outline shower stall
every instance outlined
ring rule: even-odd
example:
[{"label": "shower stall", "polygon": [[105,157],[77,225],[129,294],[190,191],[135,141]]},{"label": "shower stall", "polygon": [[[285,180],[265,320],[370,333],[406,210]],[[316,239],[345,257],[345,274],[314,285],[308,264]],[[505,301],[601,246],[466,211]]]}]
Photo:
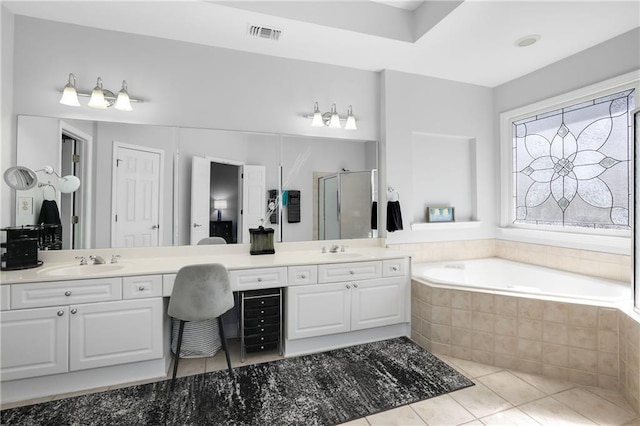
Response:
[{"label": "shower stall", "polygon": [[366,238],[378,237],[377,214],[377,169],[364,171],[345,171],[320,177],[318,181],[318,240]]}]

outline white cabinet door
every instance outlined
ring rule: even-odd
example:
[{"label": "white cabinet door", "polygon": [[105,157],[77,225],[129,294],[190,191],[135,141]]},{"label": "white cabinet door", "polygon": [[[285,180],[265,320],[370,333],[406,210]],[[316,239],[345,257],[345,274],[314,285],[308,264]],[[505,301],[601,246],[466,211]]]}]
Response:
[{"label": "white cabinet door", "polygon": [[87,369],[160,358],[162,354],[162,298],[150,298],[70,306],[70,344],[69,363],[71,371]]},{"label": "white cabinet door", "polygon": [[346,332],[350,330],[351,284],[343,283],[336,284],[297,286],[287,288],[287,339],[291,340],[295,339]]},{"label": "white cabinet door", "polygon": [[0,313],[0,332],[2,353],[0,359],[0,376],[2,381],[12,380],[68,372],[68,351],[69,335],[68,331],[69,317],[68,306],[8,311]]},{"label": "white cabinet door", "polygon": [[400,277],[398,278],[387,278],[358,282],[353,284],[352,295],[351,330],[357,330],[382,326],[400,323],[405,321],[406,312],[405,305],[406,277]]}]

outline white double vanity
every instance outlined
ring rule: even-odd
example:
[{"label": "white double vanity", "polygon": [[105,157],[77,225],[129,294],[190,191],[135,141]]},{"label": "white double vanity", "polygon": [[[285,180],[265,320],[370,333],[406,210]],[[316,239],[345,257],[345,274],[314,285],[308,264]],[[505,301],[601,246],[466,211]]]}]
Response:
[{"label": "white double vanity", "polygon": [[[276,246],[276,255],[251,256],[247,245],[170,247],[145,249],[105,249],[40,253],[45,265],[38,268],[2,273],[0,291],[0,325],[2,356],[0,361],[1,395],[2,403],[165,376],[170,364],[170,321],[166,309],[177,271],[184,265],[202,263],[222,263],[228,268],[233,291],[284,288],[284,353],[287,357],[400,336],[408,336],[410,332],[410,260],[403,253],[378,246],[379,241],[369,240],[356,247],[352,241],[346,252],[322,253],[318,243],[286,243]],[[80,265],[75,256],[100,255],[108,262],[100,265]],[[114,254],[120,255],[116,263],[108,263]]]}]

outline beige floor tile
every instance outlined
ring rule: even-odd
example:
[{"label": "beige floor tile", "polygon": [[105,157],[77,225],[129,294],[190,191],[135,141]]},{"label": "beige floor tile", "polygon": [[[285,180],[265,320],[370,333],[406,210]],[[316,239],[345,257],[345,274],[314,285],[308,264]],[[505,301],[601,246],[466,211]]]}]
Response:
[{"label": "beige floor tile", "polygon": [[546,394],[550,395],[570,389],[576,386],[575,384],[569,382],[561,381],[551,378],[543,376],[531,374],[515,371],[511,371],[511,373],[537,388]]},{"label": "beige floor tile", "polygon": [[31,405],[51,401],[56,395],[50,395],[50,396],[20,401],[5,403],[0,405],[0,410],[7,410],[13,408]]},{"label": "beige floor tile", "polygon": [[514,408],[482,418],[481,421],[484,425],[491,426],[503,426],[507,425],[512,426],[539,426],[540,424],[524,413],[517,408]]},{"label": "beige floor tile", "polygon": [[[206,358],[180,358],[178,365],[177,377],[182,377],[205,373]],[[172,375],[173,369],[173,360],[169,370],[169,377],[173,376]]]},{"label": "beige floor tile", "polygon": [[415,411],[408,406],[403,406],[397,408],[366,417],[366,420],[373,426],[404,426],[408,425],[417,426],[424,426],[426,425]]},{"label": "beige floor tile", "polygon": [[555,426],[572,425],[570,426],[583,425],[593,425],[594,423],[579,414],[570,408],[551,397],[547,397],[542,399],[525,404],[518,407],[521,411],[528,415],[535,420],[543,425]]},{"label": "beige floor tile", "polygon": [[623,426],[640,426],[640,417],[639,417],[627,423]]},{"label": "beige floor tile", "polygon": [[621,425],[634,419],[637,415],[631,410],[620,407],[597,395],[582,388],[575,388],[557,394],[552,397],[580,414],[596,423],[606,425]]},{"label": "beige floor tile", "polygon": [[496,393],[501,397],[515,406],[544,397],[545,395],[542,391],[533,386],[516,376],[507,371],[503,371],[478,378],[477,380],[485,385]]},{"label": "beige floor tile", "polygon": [[447,394],[439,397],[428,399],[410,405],[426,423],[430,425],[456,425],[475,420],[474,416]]},{"label": "beige floor tile", "polygon": [[449,395],[461,405],[478,418],[484,417],[504,410],[512,407],[512,404],[506,401],[481,383],[479,383],[474,386],[450,393]]},{"label": "beige floor tile", "polygon": [[165,376],[167,377],[163,377],[148,379],[146,379],[138,381],[123,383],[115,385],[110,386],[109,389],[110,390],[120,389],[132,386],[142,385],[150,383],[154,383],[154,382],[166,380],[170,378],[169,376]]},{"label": "beige floor tile", "polygon": [[[484,425],[481,421],[476,419],[470,422],[464,423],[458,426],[484,426]],[[436,426],[438,425],[433,425]]]},{"label": "beige floor tile", "polygon": [[340,424],[339,426],[368,426],[370,425],[366,418],[361,418],[349,422]]},{"label": "beige floor tile", "polygon": [[459,368],[465,371],[469,376],[469,378],[475,378],[494,373],[502,370],[502,368],[497,367],[465,360],[450,357],[448,361],[455,369]]},{"label": "beige floor tile", "polygon": [[629,404],[619,392],[607,389],[600,388],[596,387],[582,386],[580,387],[603,398],[619,407],[633,411],[633,410]]}]

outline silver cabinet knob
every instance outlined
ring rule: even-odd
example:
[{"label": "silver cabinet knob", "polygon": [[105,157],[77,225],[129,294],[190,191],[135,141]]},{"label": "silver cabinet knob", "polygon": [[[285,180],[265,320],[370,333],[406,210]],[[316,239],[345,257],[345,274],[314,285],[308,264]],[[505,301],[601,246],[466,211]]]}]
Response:
[{"label": "silver cabinet knob", "polygon": [[353,275],[356,273],[352,270],[351,270],[348,272],[352,275]]},{"label": "silver cabinet knob", "polygon": [[353,284],[354,288],[358,288],[358,284],[354,284],[356,283]]},{"label": "silver cabinet knob", "polygon": [[306,279],[306,275],[302,274],[304,275],[301,275],[301,277],[302,279]]},{"label": "silver cabinet knob", "polygon": [[262,278],[258,277],[257,280],[258,282],[262,282]]},{"label": "silver cabinet knob", "polygon": [[390,269],[392,269],[392,271],[398,271],[398,267],[396,266],[394,266]]},{"label": "silver cabinet knob", "polygon": [[64,295],[65,293],[65,296],[69,297],[67,296],[71,296],[72,292],[70,291],[65,291]]},{"label": "silver cabinet knob", "polygon": [[63,310],[59,310],[57,313],[57,316],[61,316],[60,317],[64,315],[64,311]]},{"label": "silver cabinet knob", "polygon": [[140,291],[144,291],[145,289],[145,287],[141,285],[142,286],[139,286],[138,290]]},{"label": "silver cabinet knob", "polygon": [[75,314],[77,313],[77,309],[75,308],[71,309],[71,314]]},{"label": "silver cabinet knob", "polygon": [[347,289],[350,289],[350,285],[348,283],[346,286]]}]

